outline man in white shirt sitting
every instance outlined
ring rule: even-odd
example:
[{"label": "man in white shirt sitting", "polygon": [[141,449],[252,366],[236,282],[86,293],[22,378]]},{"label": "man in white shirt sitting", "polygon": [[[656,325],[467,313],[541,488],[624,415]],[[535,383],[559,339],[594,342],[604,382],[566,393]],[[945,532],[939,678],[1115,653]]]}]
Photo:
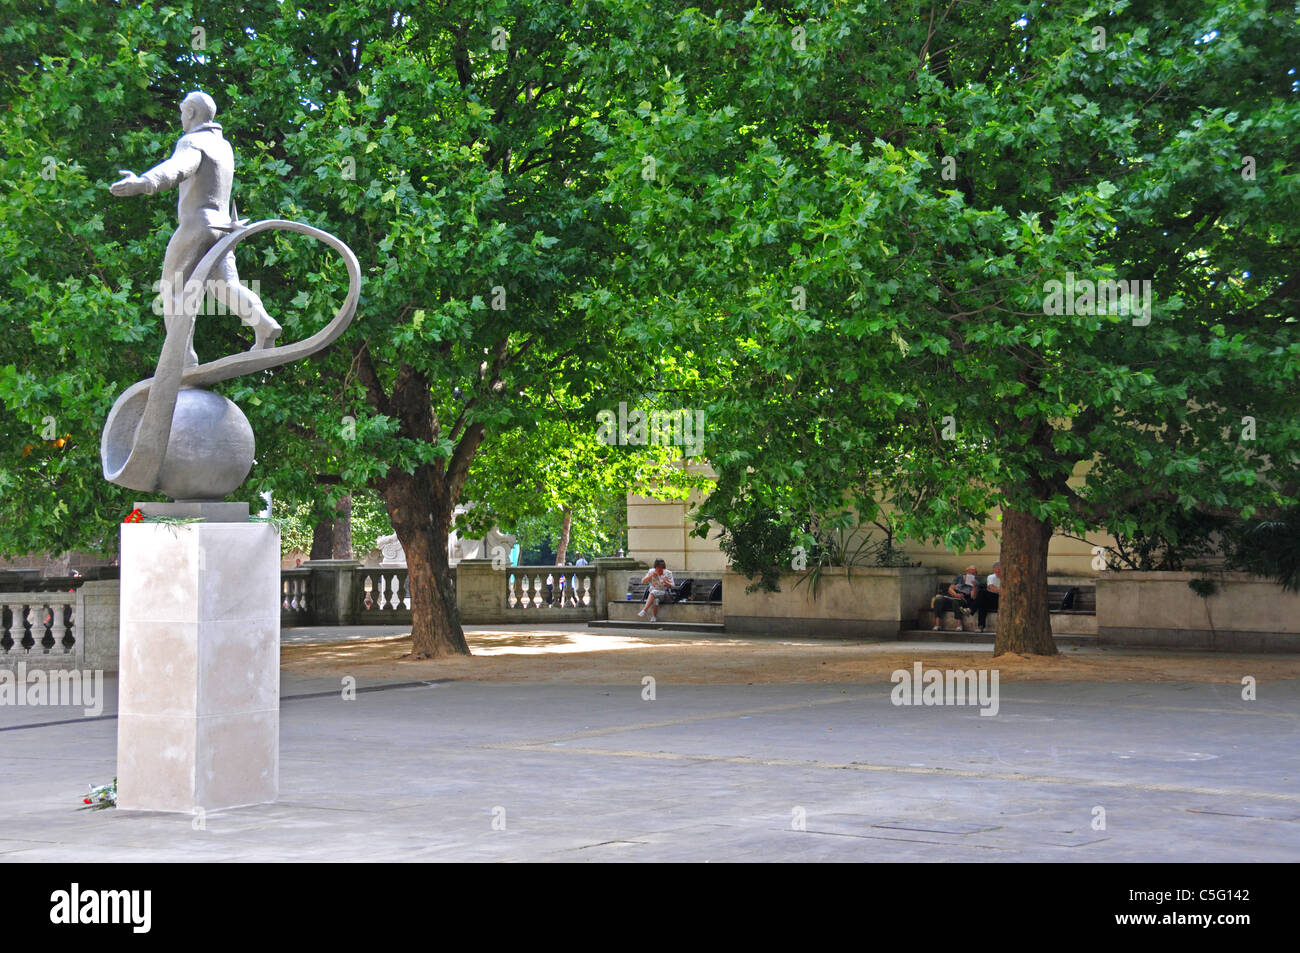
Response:
[{"label": "man in white shirt sitting", "polygon": [[985,587],[978,594],[978,625],[979,631],[984,632],[987,616],[998,611],[1001,584],[1000,573],[1001,566],[999,562],[995,562],[991,573],[987,578]]}]

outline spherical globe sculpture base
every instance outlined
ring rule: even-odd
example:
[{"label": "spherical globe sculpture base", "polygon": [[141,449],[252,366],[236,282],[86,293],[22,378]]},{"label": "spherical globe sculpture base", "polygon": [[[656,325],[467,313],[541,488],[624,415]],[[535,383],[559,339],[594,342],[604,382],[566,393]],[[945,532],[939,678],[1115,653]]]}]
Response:
[{"label": "spherical globe sculpture base", "polygon": [[219,500],[239,488],[251,470],[255,451],[255,438],[248,419],[233,402],[222,396],[206,390],[190,388],[179,391],[173,416],[171,434],[159,476],[159,490],[175,500]]}]

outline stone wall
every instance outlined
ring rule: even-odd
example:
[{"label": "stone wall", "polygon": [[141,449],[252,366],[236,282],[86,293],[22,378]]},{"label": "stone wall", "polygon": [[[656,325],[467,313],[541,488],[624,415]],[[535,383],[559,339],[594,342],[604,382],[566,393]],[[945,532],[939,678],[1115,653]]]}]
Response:
[{"label": "stone wall", "polygon": [[505,602],[506,590],[501,571],[494,569],[491,559],[462,559],[456,567],[456,594],[461,623],[465,625],[502,623],[508,620]]},{"label": "stone wall", "polygon": [[120,579],[84,582],[77,591],[77,616],[80,621],[85,648],[84,666],[89,669],[98,669],[108,672],[118,671],[119,647],[119,623]]},{"label": "stone wall", "polygon": [[105,557],[82,551],[73,551],[56,555],[36,553],[7,558],[0,558],[0,571],[11,570],[38,570],[42,576],[69,576],[74,570],[84,574],[87,570],[110,566],[116,562],[116,557],[110,556]]},{"label": "stone wall", "polygon": [[[1202,650],[1247,652],[1300,651],[1300,594],[1284,592],[1279,585],[1249,574],[1230,572],[1108,572],[1096,577],[1098,641],[1115,645],[1176,647]],[[1206,599],[1198,596],[1187,584],[1196,578],[1214,581],[1217,591]]]},{"label": "stone wall", "polygon": [[779,592],[744,592],[751,581],[739,573],[727,572],[723,582],[726,628],[729,633],[838,638],[896,638],[903,629],[912,627],[921,607],[928,604],[937,584],[938,573],[931,567],[834,569],[823,572],[814,595],[809,581],[797,584],[803,574],[782,573]]}]

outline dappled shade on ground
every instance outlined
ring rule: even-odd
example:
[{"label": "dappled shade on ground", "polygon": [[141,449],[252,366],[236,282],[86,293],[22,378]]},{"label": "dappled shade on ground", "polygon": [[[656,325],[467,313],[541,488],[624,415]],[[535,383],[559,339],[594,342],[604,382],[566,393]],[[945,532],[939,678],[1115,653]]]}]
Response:
[{"label": "dappled shade on ground", "polygon": [[652,677],[659,681],[687,684],[888,682],[893,671],[910,668],[918,660],[927,668],[953,669],[996,668],[1004,681],[1133,682],[1165,681],[1239,683],[1247,675],[1259,682],[1300,678],[1300,658],[1284,655],[1126,651],[1117,649],[1067,647],[1053,657],[991,656],[991,650],[902,643],[848,643],[699,637],[689,639],[603,634],[583,629],[467,629],[473,657],[414,661],[409,636],[392,636],[345,642],[283,645],[282,666],[284,672],[302,676],[351,675],[369,678],[451,678],[465,680],[603,684]]}]

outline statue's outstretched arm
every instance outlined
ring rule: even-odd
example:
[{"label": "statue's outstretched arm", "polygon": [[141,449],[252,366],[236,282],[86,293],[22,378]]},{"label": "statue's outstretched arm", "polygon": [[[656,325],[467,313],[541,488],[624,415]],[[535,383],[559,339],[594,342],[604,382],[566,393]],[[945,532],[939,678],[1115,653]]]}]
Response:
[{"label": "statue's outstretched arm", "polygon": [[146,193],[151,194],[175,187],[183,180],[195,174],[200,166],[202,158],[202,152],[186,138],[182,138],[178,143],[172,156],[140,176],[147,184]]},{"label": "statue's outstretched arm", "polygon": [[127,170],[122,170],[125,178],[109,187],[114,195],[154,194],[174,187],[197,171],[202,161],[202,152],[186,138],[181,138],[172,156],[140,176],[136,176]]}]

